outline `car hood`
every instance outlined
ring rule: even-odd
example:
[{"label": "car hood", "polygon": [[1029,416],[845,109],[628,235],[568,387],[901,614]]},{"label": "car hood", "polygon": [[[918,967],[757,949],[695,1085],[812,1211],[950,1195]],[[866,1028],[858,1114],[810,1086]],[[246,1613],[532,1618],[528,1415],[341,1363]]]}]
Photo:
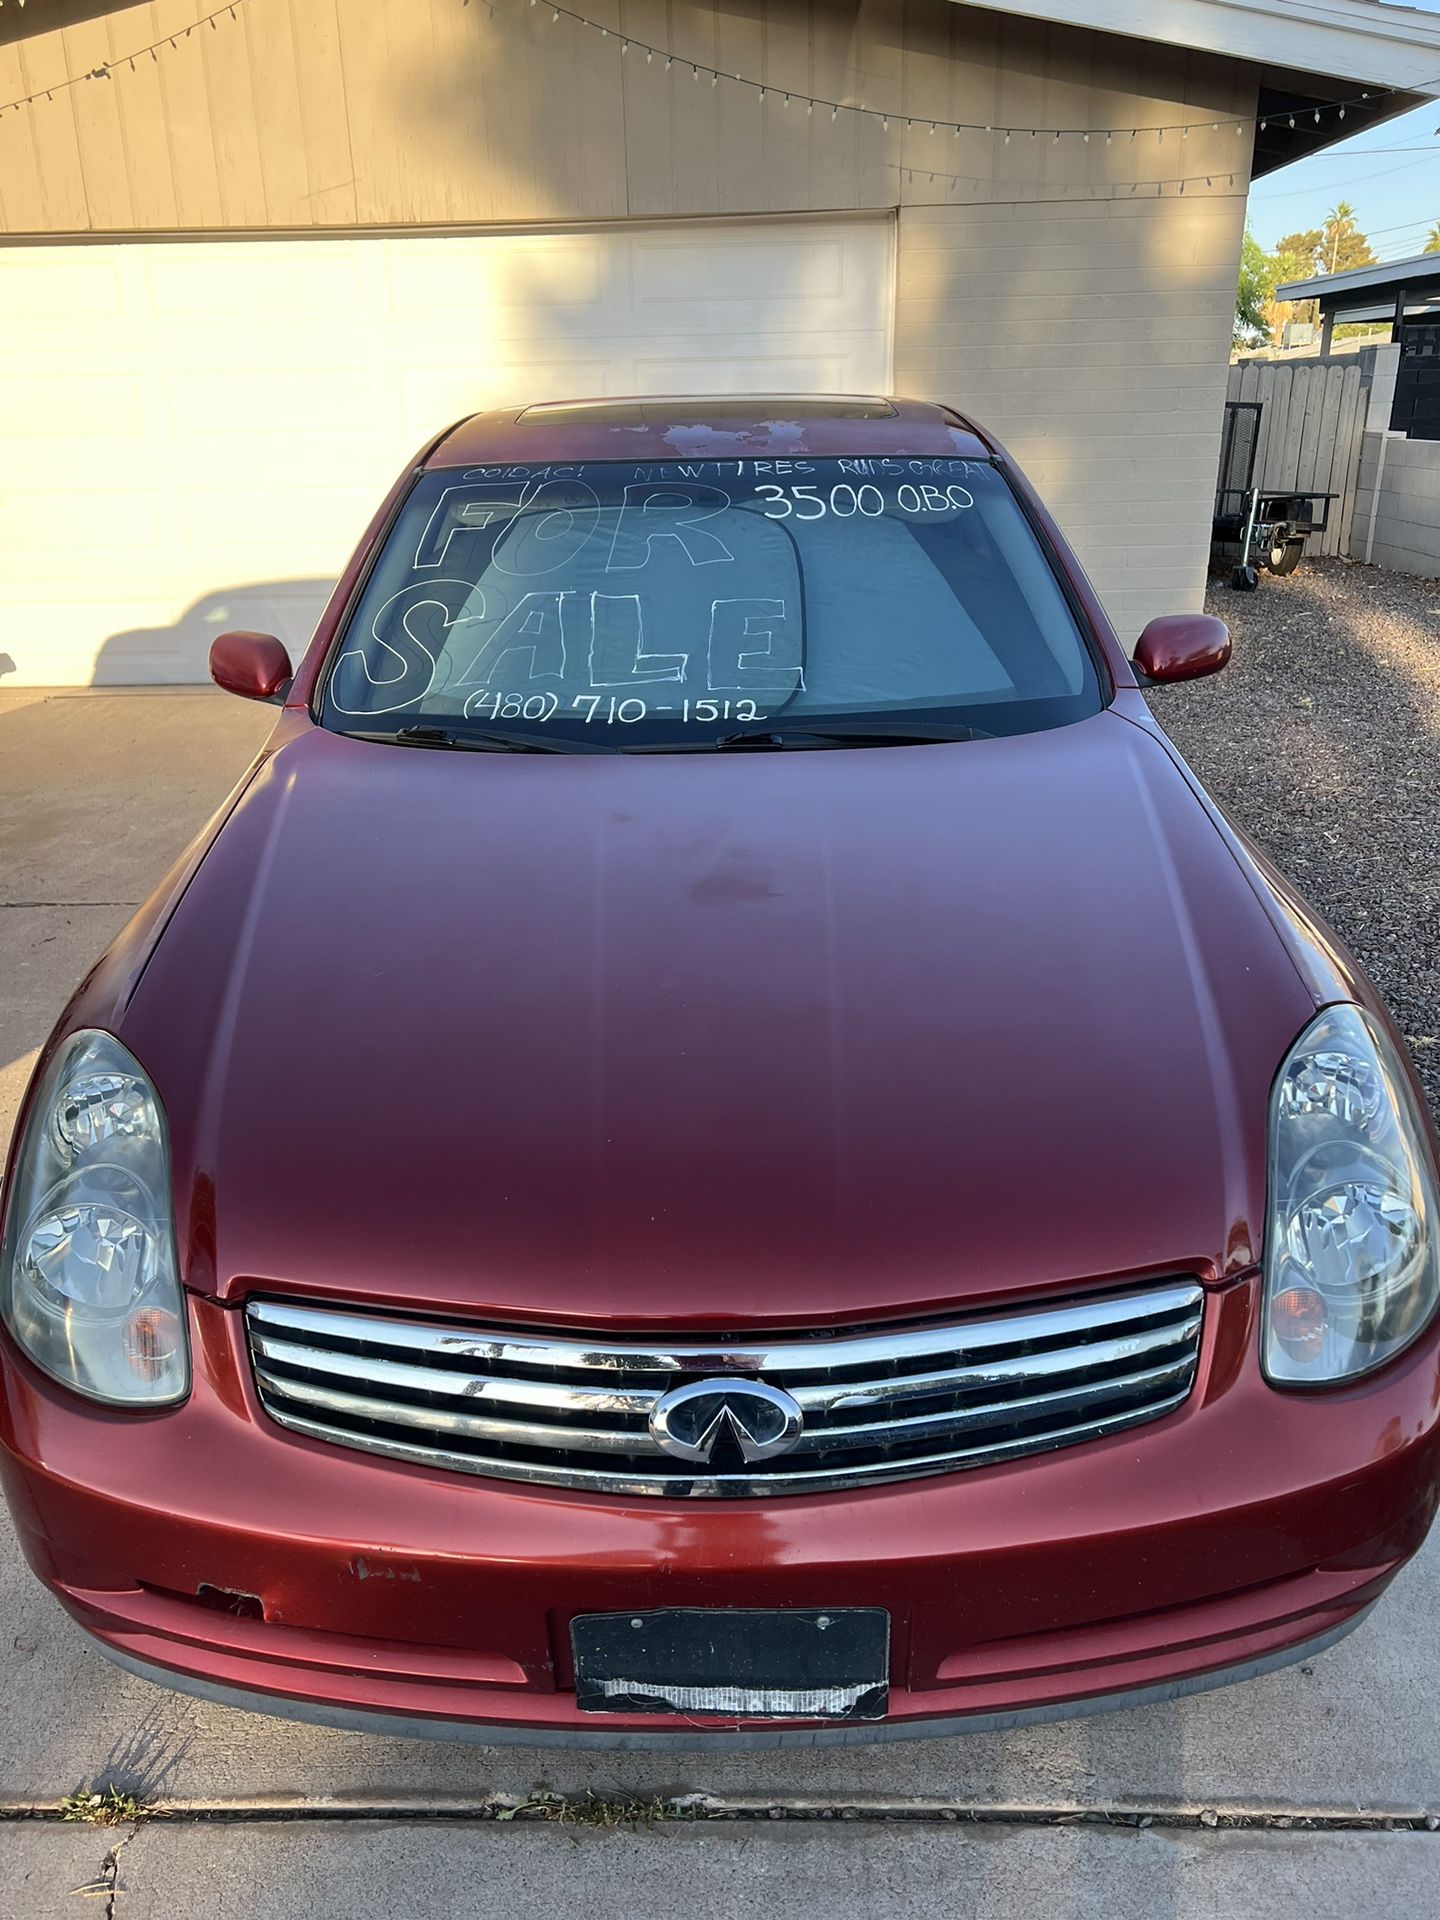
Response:
[{"label": "car hood", "polygon": [[847,1325],[1164,1270],[1234,1273],[1259,1256],[1269,1083],[1314,1003],[1229,844],[1159,737],[1113,712],[1040,736],[910,748],[558,757],[416,751],[346,739],[306,725],[263,764],[224,826],[160,939],[121,1026],[154,1078],[170,1117],[181,1256],[188,1285],[226,1295],[280,1291],[610,1328]]}]

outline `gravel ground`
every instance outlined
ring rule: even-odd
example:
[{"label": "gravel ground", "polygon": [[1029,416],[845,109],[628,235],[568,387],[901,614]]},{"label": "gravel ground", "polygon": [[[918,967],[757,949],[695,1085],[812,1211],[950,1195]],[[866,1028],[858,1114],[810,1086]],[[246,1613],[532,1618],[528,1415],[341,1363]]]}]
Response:
[{"label": "gravel ground", "polygon": [[1440,1111],[1440,583],[1337,560],[1308,562],[1286,580],[1263,576],[1259,591],[1246,595],[1212,581],[1207,608],[1230,624],[1235,645],[1231,665],[1216,678],[1151,694],[1152,710],[1215,798],[1293,880],[1367,967],[1407,1038],[1435,1112]]}]

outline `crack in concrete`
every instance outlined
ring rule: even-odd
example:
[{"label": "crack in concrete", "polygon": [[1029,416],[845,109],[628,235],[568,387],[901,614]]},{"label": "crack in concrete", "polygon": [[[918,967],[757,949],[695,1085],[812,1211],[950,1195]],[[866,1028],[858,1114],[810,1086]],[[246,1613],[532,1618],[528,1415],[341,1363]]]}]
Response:
[{"label": "crack in concrete", "polygon": [[[1273,1832],[1277,1831],[1440,1833],[1440,1811],[1425,1809],[1404,1812],[1356,1809],[1300,1809],[1136,1807],[1072,1808],[1048,1806],[977,1807],[941,1801],[831,1801],[731,1799],[700,1794],[640,1801],[634,1795],[613,1796],[622,1824],[630,1801],[650,1822],[849,1822],[1031,1827],[1098,1826],[1129,1829]],[[498,1796],[476,1801],[378,1802],[314,1805],[297,1802],[167,1802],[152,1810],[169,1825],[345,1823],[503,1822],[509,1824],[592,1824],[596,1807],[607,1795],[547,1793],[533,1796]],[[54,1822],[61,1817],[53,1807],[0,1803],[0,1823],[25,1821]],[[106,1858],[112,1865],[139,1828],[132,1828]]]},{"label": "crack in concrete", "polygon": [[102,1860],[98,1873],[93,1880],[70,1890],[72,1895],[88,1898],[103,1898],[104,1902],[101,1912],[104,1920],[115,1920],[117,1896],[124,1891],[118,1884],[119,1856],[138,1831],[138,1826],[132,1826],[128,1832],[120,1836],[107,1851]]}]

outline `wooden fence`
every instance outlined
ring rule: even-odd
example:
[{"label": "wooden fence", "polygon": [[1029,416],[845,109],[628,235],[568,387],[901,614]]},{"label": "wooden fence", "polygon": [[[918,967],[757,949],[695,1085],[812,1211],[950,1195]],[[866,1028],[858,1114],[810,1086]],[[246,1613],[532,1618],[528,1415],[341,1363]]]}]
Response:
[{"label": "wooden fence", "polygon": [[1328,528],[1307,541],[1308,554],[1348,554],[1368,393],[1359,363],[1348,360],[1290,363],[1248,362],[1230,366],[1227,399],[1262,403],[1254,483],[1264,492],[1332,492],[1339,496],[1331,504]]}]

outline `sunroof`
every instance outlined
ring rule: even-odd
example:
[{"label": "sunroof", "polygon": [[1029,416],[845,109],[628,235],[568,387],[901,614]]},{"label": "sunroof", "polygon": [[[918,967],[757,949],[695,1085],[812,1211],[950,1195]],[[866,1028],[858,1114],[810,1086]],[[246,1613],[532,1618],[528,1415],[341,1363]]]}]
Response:
[{"label": "sunroof", "polygon": [[558,424],[583,423],[642,427],[666,424],[714,424],[719,422],[823,419],[870,420],[894,418],[896,409],[880,397],[767,395],[763,396],[683,396],[607,401],[544,403],[526,408],[519,417],[522,423]]}]

